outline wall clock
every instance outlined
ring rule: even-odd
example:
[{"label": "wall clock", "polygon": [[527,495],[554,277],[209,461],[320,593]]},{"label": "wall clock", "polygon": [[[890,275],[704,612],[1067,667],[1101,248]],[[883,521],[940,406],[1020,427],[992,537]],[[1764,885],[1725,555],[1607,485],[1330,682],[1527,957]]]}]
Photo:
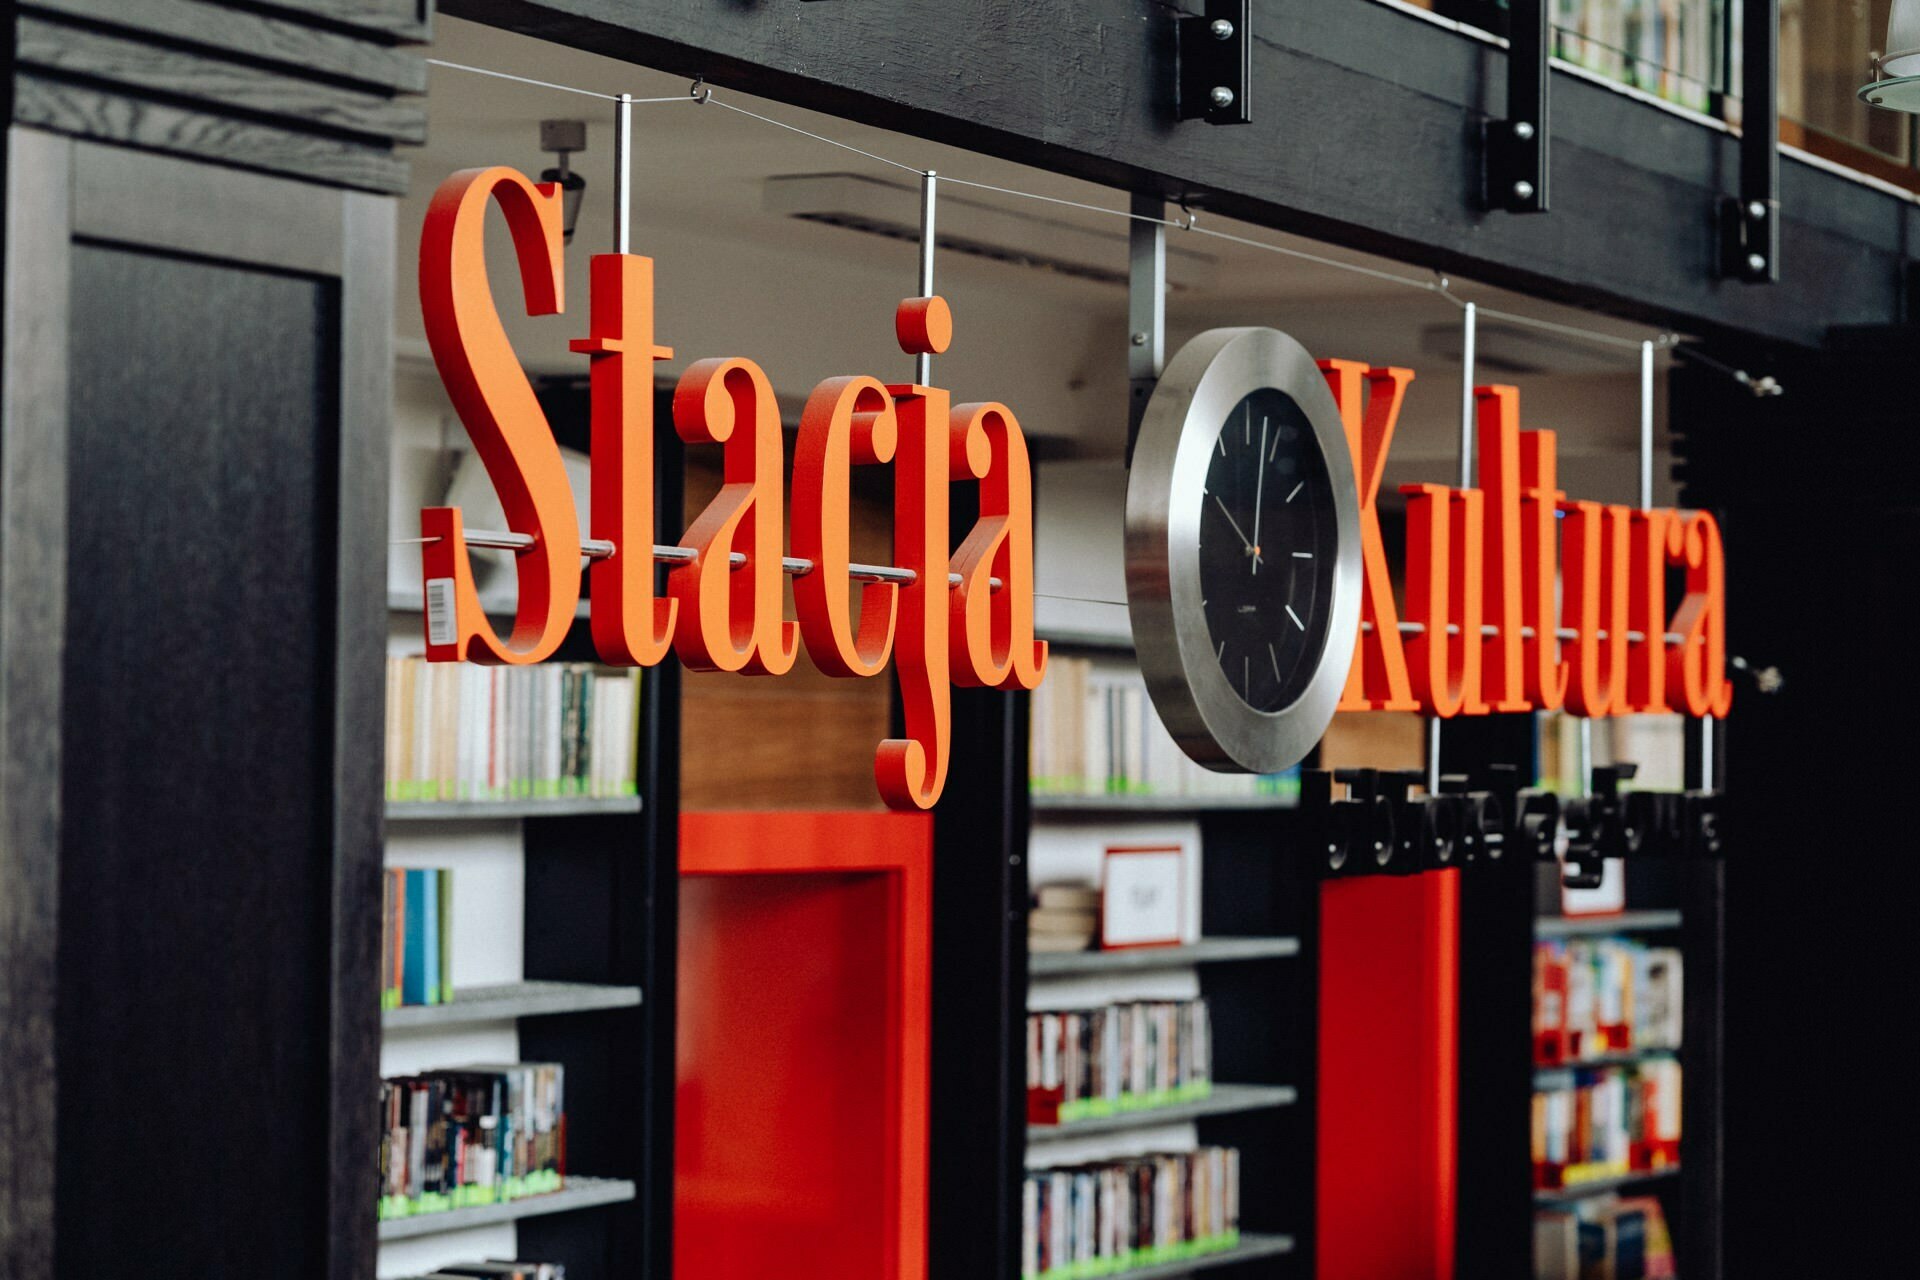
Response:
[{"label": "wall clock", "polygon": [[1198,335],[1171,360],[1146,409],[1131,465],[1125,518],[1127,594],[1136,650],[1155,708],[1174,738],[1198,762],[1219,772],[1273,772],[1299,763],[1322,735],[1340,697],[1355,650],[1362,588],[1358,501],[1352,458],[1338,409],[1312,356],[1288,335],[1266,328],[1222,328]]}]

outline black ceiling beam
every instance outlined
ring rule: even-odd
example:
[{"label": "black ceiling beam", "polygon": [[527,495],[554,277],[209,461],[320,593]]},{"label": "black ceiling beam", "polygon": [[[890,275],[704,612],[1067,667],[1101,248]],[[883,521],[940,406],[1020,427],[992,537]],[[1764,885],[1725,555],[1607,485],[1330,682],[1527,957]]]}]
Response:
[{"label": "black ceiling beam", "polygon": [[1191,197],[1201,208],[1551,298],[1731,340],[1745,336],[1815,345],[1833,325],[1883,324],[1898,318],[1906,245],[1920,245],[1920,208],[1896,196],[1791,159],[1781,165],[1781,282],[1764,290],[1721,278],[1716,213],[1722,197],[1738,193],[1738,138],[1560,70],[1554,73],[1553,214],[1523,219],[1480,211],[1480,126],[1506,102],[1504,50],[1369,0],[1254,0],[1251,93],[1268,105],[1251,129],[1218,129],[1176,122],[1175,24],[1182,10],[1159,0],[1078,0],[1073,6],[871,0],[822,6],[793,0],[442,0],[442,10],[758,95],[1128,189]]}]

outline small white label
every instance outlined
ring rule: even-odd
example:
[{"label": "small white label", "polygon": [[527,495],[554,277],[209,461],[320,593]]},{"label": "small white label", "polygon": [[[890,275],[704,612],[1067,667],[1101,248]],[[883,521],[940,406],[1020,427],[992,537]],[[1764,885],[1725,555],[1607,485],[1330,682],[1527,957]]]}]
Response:
[{"label": "small white label", "polygon": [[437,578],[426,581],[425,597],[428,639],[432,645],[449,645],[455,643],[456,633],[454,618],[454,580],[450,578]]}]

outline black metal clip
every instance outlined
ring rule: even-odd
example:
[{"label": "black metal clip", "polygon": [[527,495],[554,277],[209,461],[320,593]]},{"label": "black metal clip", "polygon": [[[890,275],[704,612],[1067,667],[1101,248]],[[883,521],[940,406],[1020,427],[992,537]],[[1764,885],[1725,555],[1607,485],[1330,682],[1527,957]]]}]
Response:
[{"label": "black metal clip", "polygon": [[1206,0],[1204,16],[1187,15],[1178,19],[1178,119],[1198,119],[1217,125],[1250,123],[1251,48],[1251,0]]}]

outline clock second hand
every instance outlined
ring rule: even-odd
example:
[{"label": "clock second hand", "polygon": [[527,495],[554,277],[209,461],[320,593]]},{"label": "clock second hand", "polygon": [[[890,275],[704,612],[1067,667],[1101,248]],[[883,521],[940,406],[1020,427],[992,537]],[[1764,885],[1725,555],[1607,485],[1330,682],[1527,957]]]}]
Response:
[{"label": "clock second hand", "polygon": [[1264,454],[1268,432],[1269,419],[1263,415],[1262,432],[1259,450],[1256,455],[1257,470],[1256,503],[1253,521],[1253,536],[1250,548],[1253,562],[1252,573],[1256,576],[1261,557],[1259,541],[1260,520],[1264,481],[1265,468],[1261,460]]}]

